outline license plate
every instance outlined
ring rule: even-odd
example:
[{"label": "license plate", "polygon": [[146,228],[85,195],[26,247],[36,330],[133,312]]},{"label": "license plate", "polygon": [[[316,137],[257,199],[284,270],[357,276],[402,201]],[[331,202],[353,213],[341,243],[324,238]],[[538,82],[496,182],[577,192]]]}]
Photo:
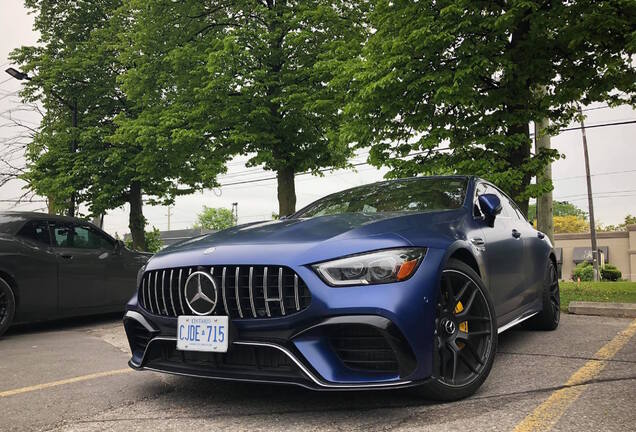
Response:
[{"label": "license plate", "polygon": [[179,316],[177,330],[177,349],[187,351],[227,352],[228,348],[229,331],[228,320],[228,316]]}]

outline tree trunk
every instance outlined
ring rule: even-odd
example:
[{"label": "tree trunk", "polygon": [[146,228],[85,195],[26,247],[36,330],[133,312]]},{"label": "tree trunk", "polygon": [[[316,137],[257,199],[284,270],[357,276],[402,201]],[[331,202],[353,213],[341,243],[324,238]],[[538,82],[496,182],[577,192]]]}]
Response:
[{"label": "tree trunk", "polygon": [[287,167],[278,171],[277,174],[279,210],[279,216],[281,217],[290,215],[294,213],[296,209],[295,176],[295,171],[291,168]]},{"label": "tree trunk", "polygon": [[[509,153],[508,163],[513,167],[517,168],[522,166],[529,158],[531,149],[529,135],[529,124],[523,124],[519,125],[514,125],[509,128],[509,134],[511,135],[522,134],[528,138],[528,142],[516,148]],[[519,185],[512,185],[507,189],[510,196],[518,205],[523,214],[527,217],[529,204],[529,198],[519,198],[526,190],[530,183],[531,179],[531,175],[525,172]]]},{"label": "tree trunk", "polygon": [[131,233],[133,250],[146,250],[145,233],[145,227],[146,221],[143,215],[143,205],[141,188],[138,182],[133,182],[130,187],[129,200],[130,207],[129,222],[129,228]]}]

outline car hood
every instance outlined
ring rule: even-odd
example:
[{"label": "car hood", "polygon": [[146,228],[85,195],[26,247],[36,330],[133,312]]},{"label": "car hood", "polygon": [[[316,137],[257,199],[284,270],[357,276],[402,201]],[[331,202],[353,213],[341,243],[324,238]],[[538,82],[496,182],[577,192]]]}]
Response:
[{"label": "car hood", "polygon": [[440,224],[448,224],[449,220],[459,216],[461,212],[457,210],[425,213],[375,213],[371,214],[353,213],[307,218],[294,218],[276,221],[267,221],[241,225],[217,232],[193,238],[173,245],[156,254],[149,263],[149,268],[161,268],[200,264],[234,264],[305,263],[369,250],[413,245],[406,237],[400,234],[416,228],[423,229],[427,226],[431,229]]}]

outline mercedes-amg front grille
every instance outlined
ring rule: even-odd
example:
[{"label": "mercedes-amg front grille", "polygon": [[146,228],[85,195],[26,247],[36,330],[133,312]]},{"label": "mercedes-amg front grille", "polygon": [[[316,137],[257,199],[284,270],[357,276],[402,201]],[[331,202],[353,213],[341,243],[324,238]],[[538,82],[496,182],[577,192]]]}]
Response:
[{"label": "mercedes-amg front grille", "polygon": [[282,317],[304,310],[310,305],[311,296],[305,283],[294,271],[287,267],[275,266],[200,266],[146,271],[139,286],[138,298],[142,307],[153,314],[171,317],[182,315],[191,315],[198,312],[190,308],[186,294],[186,282],[189,276],[197,272],[207,273],[213,281],[215,296],[208,296],[215,305],[208,315],[227,315],[233,318],[245,318],[245,319]]}]

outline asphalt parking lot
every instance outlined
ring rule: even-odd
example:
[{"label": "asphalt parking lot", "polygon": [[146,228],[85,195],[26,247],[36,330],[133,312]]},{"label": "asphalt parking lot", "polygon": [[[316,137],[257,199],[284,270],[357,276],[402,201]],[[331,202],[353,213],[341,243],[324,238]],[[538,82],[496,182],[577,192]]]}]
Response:
[{"label": "asphalt parking lot", "polygon": [[318,430],[395,430],[442,431],[451,430],[526,431],[535,430],[578,431],[598,430],[613,431],[636,430],[636,324],[635,320],[564,315],[559,330],[549,333],[513,330],[500,336],[499,353],[490,377],[474,397],[455,403],[441,404],[416,399],[407,391],[316,393],[293,387],[223,383],[128,370],[127,346],[118,316],[15,328],[0,340],[0,429],[10,431],[50,430],[55,431],[220,430],[307,431]]}]

